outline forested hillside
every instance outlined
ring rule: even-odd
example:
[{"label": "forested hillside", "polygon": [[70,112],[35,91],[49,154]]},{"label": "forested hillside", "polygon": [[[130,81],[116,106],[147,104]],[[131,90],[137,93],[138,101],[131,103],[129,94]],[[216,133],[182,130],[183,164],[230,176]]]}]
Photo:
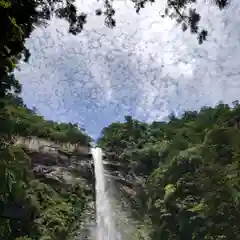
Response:
[{"label": "forested hillside", "polygon": [[202,108],[200,112],[192,111],[185,112],[182,117],[177,118],[172,114],[168,122],[154,122],[150,124],[137,121],[128,116],[124,123],[114,123],[104,129],[98,143],[106,151],[106,158],[110,161],[119,161],[122,165],[125,173],[142,179],[142,191],[138,193],[133,209],[136,217],[141,221],[144,231],[148,232],[151,240],[167,240],[174,239],[189,240],[197,239],[201,240],[240,239],[240,120],[240,105],[236,101],[233,108],[222,103],[213,108],[207,107]]},{"label": "forested hillside", "polygon": [[33,110],[27,108],[23,103],[21,98],[13,94],[9,94],[0,100],[4,103],[4,107],[1,111],[1,120],[0,175],[1,182],[0,193],[0,239],[12,240],[10,239],[47,240],[60,239],[65,240],[79,228],[82,212],[87,202],[88,194],[85,190],[84,186],[80,184],[74,184],[70,186],[62,187],[57,186],[43,182],[34,176],[32,168],[31,160],[26,150],[13,144],[19,136],[28,137],[34,136],[56,142],[74,143],[83,146],[89,145],[91,138],[81,131],[76,124],[55,123],[55,122],[44,120],[44,118],[35,114]]},{"label": "forested hillside", "polygon": [[18,95],[9,94],[3,98],[0,102],[3,102],[5,106],[5,114],[7,114],[9,119],[6,123],[7,125],[6,129],[8,132],[11,128],[11,132],[15,135],[28,136],[34,136],[58,142],[62,142],[77,143],[87,145],[90,143],[91,139],[83,130],[79,128],[77,124],[69,123],[57,123],[53,121],[46,120],[41,116],[37,115],[35,109],[30,109],[24,104],[22,99]]},{"label": "forested hillside", "polygon": [[[220,104],[214,108],[204,108],[199,112],[186,112],[181,118],[177,118],[172,115],[169,122],[155,122],[151,124],[143,123],[126,116],[126,123],[114,123],[103,130],[99,143],[104,149],[108,160],[119,161],[125,167],[121,168],[125,175],[129,175],[142,180],[142,190],[138,191],[133,206],[134,217],[142,223],[142,229],[147,232],[152,240],[170,240],[174,239],[189,240],[197,239],[214,240],[226,239],[231,240],[240,240],[240,106],[236,101],[232,110],[228,105]],[[74,1],[62,0],[26,0],[22,1],[0,0],[0,22],[1,26],[0,45],[0,199],[0,239],[9,240],[70,240],[78,228],[82,214],[89,197],[84,188],[81,184],[58,188],[54,185],[48,184],[35,177],[27,150],[13,144],[18,136],[27,137],[33,136],[57,142],[78,143],[82,145],[89,145],[91,140],[76,124],[56,123],[52,121],[47,121],[41,116],[37,116],[35,109],[28,109],[18,95],[21,91],[21,85],[14,75],[14,70],[21,59],[27,61],[31,54],[25,46],[25,41],[36,27],[45,24],[54,15],[69,21],[69,32],[75,35],[82,31],[87,18],[86,14],[77,11]],[[181,24],[183,31],[189,29],[191,33],[196,34],[200,44],[207,38],[207,30],[198,27],[200,15],[188,6],[196,0],[173,0],[167,2],[165,12],[162,16],[169,16]],[[107,26],[114,27],[116,23],[114,18],[115,12],[111,1],[106,0],[103,11],[97,10],[96,15],[105,15],[105,22]],[[230,1],[224,0],[215,0],[214,3],[221,9],[225,8]],[[137,12],[150,1],[133,1]]]}]

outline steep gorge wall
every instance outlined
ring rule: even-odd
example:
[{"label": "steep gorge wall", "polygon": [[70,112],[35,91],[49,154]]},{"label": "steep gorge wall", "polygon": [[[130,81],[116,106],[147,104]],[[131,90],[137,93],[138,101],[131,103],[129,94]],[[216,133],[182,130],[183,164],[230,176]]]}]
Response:
[{"label": "steep gorge wall", "polygon": [[[21,137],[17,137],[14,145],[21,146],[30,158],[31,165],[35,178],[48,185],[56,189],[67,189],[78,185],[79,184],[85,193],[86,196],[89,196],[89,201],[83,213],[83,218],[91,219],[94,215],[94,205],[93,201],[94,197],[94,171],[92,162],[91,149],[87,146],[83,146],[76,144],[61,144],[42,139],[35,137],[27,138]],[[18,220],[25,219],[29,213],[27,209],[25,209],[18,203],[12,203],[7,205],[1,202],[0,207],[1,217]]]},{"label": "steep gorge wall", "polygon": [[[84,219],[79,226],[79,234],[76,239],[85,239],[89,239],[91,229],[95,229],[95,202],[94,204],[95,193],[94,184],[95,186],[94,166],[90,147],[77,144],[62,143],[58,143],[35,137],[26,138],[22,137],[17,137],[15,144],[22,147],[31,159],[31,163],[34,174],[40,181],[50,185],[51,186],[57,186],[61,188],[69,187],[67,185],[81,184],[88,193],[92,196],[92,200],[88,204],[87,208],[84,210],[83,217]],[[108,160],[107,155],[104,159],[104,163],[107,177],[115,186],[118,193],[118,197],[124,197],[119,199],[123,208],[125,209],[125,199],[134,201],[136,190],[136,181],[123,173],[122,168],[123,166],[118,162],[112,162]]]},{"label": "steep gorge wall", "polygon": [[[78,229],[75,236],[72,236],[71,239],[86,239],[86,237],[89,233],[90,225],[94,223],[95,210],[94,197],[94,170],[90,146],[83,146],[76,144],[62,144],[35,137],[28,138],[22,137],[16,137],[15,145],[20,146],[26,152],[30,159],[32,169],[35,177],[41,182],[53,187],[57,192],[68,189],[74,189],[74,186],[80,185],[88,199],[84,208],[79,216],[78,222],[76,225]],[[11,204],[0,206],[1,213],[1,217],[23,221],[29,215],[29,211],[23,207],[22,207],[20,203],[11,203]]]},{"label": "steep gorge wall", "polygon": [[93,178],[93,171],[91,151],[88,146],[82,146],[77,144],[61,143],[57,143],[34,137],[29,138],[17,137],[15,144],[22,147],[27,153],[31,160],[31,163],[35,176],[40,179],[47,183],[72,184],[79,182],[88,184],[92,184]]}]

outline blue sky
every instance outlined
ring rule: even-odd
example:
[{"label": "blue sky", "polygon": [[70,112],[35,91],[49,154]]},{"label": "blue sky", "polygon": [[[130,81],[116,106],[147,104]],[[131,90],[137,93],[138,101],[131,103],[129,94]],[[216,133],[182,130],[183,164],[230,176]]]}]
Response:
[{"label": "blue sky", "polygon": [[[136,15],[129,1],[116,0],[115,5],[117,12],[117,28],[111,29],[105,27],[102,17],[96,17],[90,14],[84,31],[76,36],[68,35],[67,30],[67,25],[63,20],[53,19],[47,28],[41,27],[36,29],[26,43],[32,55],[28,63],[20,63],[20,71],[16,70],[16,75],[23,85],[22,95],[25,102],[29,107],[37,107],[39,113],[49,119],[66,122],[77,122],[85,127],[88,133],[95,138],[98,137],[102,128],[115,121],[121,121],[126,114],[144,121],[163,120],[172,111],[179,113],[187,109],[197,109],[205,105],[213,105],[222,100],[228,103],[240,98],[240,1],[232,0],[232,4],[225,11],[220,11],[200,0],[197,7],[202,16],[201,24],[207,27],[209,31],[208,41],[199,46],[195,37],[187,32],[183,34],[179,27],[171,19],[162,19],[158,13],[163,10],[164,2],[156,3],[143,10],[140,15]],[[93,12],[99,3],[93,0],[89,1],[77,0],[78,4],[83,11]]]}]

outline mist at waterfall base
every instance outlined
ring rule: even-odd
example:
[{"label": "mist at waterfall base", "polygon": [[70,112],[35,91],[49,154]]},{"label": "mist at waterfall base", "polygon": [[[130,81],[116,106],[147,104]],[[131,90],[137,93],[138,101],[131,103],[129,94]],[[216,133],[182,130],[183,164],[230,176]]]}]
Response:
[{"label": "mist at waterfall base", "polygon": [[129,225],[127,217],[119,208],[117,203],[119,199],[115,199],[112,193],[114,189],[113,190],[113,185],[109,184],[110,179],[106,178],[105,171],[103,161],[103,154],[101,148],[93,148],[92,153],[94,161],[95,176],[96,182],[95,181],[96,201],[96,227],[95,232],[93,238],[95,240],[127,240],[131,238],[132,234],[132,226]]}]

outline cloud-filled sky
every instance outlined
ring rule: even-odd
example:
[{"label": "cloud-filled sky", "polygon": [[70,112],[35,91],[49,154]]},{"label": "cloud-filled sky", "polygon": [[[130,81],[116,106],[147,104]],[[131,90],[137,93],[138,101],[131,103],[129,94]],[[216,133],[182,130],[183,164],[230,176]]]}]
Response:
[{"label": "cloud-filled sky", "polygon": [[[87,23],[83,32],[76,36],[68,35],[66,22],[58,19],[53,19],[47,28],[41,27],[36,29],[26,44],[32,53],[29,63],[20,63],[21,71],[16,72],[17,77],[23,85],[23,99],[29,107],[36,106],[39,113],[52,120],[68,122],[77,122],[84,126],[89,134],[95,138],[98,137],[102,128],[115,121],[122,121],[125,115],[131,115],[143,121],[149,121],[165,119],[168,114],[173,111],[178,114],[187,109],[197,109],[205,105],[213,105],[221,100],[228,103],[240,98],[240,6],[239,0],[233,0],[230,6],[223,11],[219,11],[215,6],[206,4],[203,0],[198,3],[197,8],[202,16],[201,25],[206,26],[209,31],[208,40],[202,45],[198,45],[196,37],[188,33],[183,33],[179,27],[171,19],[162,19],[159,15],[159,11],[163,9],[164,3],[150,5],[137,16],[129,1],[115,0],[117,27],[111,30],[105,27],[103,17],[97,17],[90,14]],[[95,0],[88,1],[78,0],[78,4],[82,10],[93,13],[99,3]]]}]

